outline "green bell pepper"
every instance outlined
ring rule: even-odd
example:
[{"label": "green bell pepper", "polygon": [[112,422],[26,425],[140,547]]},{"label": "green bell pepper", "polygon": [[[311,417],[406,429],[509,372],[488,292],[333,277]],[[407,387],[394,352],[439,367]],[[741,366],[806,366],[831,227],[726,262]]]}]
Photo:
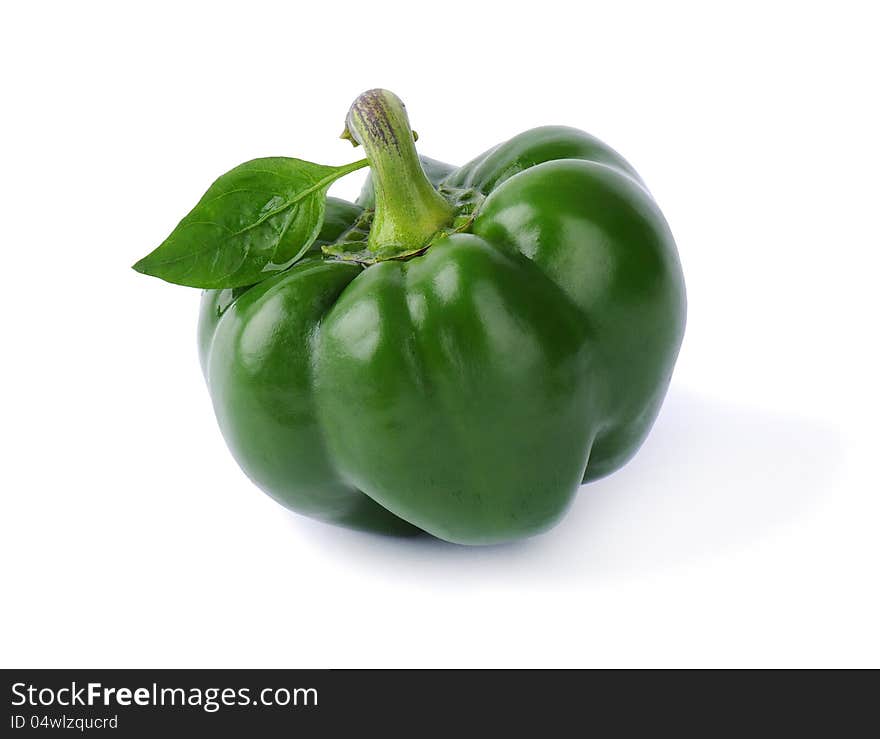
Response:
[{"label": "green bell pepper", "polygon": [[345,137],[363,146],[372,172],[357,203],[328,198],[321,232],[303,258],[255,285],[209,290],[203,294],[199,331],[200,356],[221,431],[244,472],[261,488],[293,511],[343,525],[401,535],[422,530],[453,543],[484,544],[526,537],[548,529],[560,519],[581,484],[617,470],[634,455],[655,420],[668,385],[685,327],[685,288],[676,247],[666,221],[636,172],[620,155],[590,135],[568,127],[542,127],[520,134],[459,168],[418,157],[404,107],[392,93],[374,89],[357,98],[348,115]]}]

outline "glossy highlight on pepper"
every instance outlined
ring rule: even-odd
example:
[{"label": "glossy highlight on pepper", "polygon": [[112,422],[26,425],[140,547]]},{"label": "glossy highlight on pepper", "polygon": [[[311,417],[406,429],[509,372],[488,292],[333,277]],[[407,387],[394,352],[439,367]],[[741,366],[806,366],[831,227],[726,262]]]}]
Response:
[{"label": "glossy highlight on pepper", "polygon": [[260,488],[294,511],[340,525],[401,536],[423,532],[460,544],[486,544],[532,536],[558,522],[581,484],[618,470],[639,449],[660,410],[686,326],[685,287],[676,247],[664,217],[634,169],[617,153],[592,136],[570,127],[547,126],[516,135],[458,168],[417,155],[404,104],[388,90],[370,90],[356,100],[347,119],[346,137],[363,147],[371,172],[356,203],[327,197],[322,230],[304,258],[255,285],[204,291],[199,326],[200,357],[220,428],[239,465]]}]

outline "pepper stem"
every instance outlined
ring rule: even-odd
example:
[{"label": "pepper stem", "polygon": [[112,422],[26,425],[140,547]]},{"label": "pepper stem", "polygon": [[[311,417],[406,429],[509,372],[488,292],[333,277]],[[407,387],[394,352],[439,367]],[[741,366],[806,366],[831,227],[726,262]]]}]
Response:
[{"label": "pepper stem", "polygon": [[428,243],[432,236],[453,218],[453,206],[435,190],[422,169],[414,143],[414,137],[404,105],[396,95],[384,89],[374,89],[363,93],[353,103],[348,114],[343,137],[363,146],[370,165],[376,204],[372,227],[368,239],[368,249],[373,252],[411,251]]}]

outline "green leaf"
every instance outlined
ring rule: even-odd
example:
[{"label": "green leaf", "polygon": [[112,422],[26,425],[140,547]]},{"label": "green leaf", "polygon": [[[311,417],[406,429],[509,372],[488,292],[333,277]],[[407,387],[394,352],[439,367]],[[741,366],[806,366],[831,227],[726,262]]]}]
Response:
[{"label": "green leaf", "polygon": [[317,237],[323,221],[327,190],[337,178],[368,165],[366,159],[339,167],[325,166],[293,158],[272,157],[252,160],[236,167],[216,180],[193,209],[160,246],[133,266],[135,270],[177,284],[202,288],[232,288],[254,284],[291,265],[303,256]]}]

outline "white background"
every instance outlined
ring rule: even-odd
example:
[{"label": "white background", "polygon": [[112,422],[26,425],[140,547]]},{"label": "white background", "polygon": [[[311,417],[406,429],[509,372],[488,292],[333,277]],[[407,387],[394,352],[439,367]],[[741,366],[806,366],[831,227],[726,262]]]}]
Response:
[{"label": "white background", "polygon": [[[692,3],[386,3],[315,3],[28,3],[6,7],[0,24],[2,257],[2,468],[0,662],[4,667],[43,666],[880,666],[878,587],[878,282],[880,217],[877,22],[866,3]],[[352,98],[375,85],[390,88],[406,100],[422,153],[458,164],[523,129],[550,122],[577,126],[600,136],[630,159],[650,186],[677,237],[689,292],[689,323],[682,353],[662,415],[638,457],[620,473],[582,489],[571,512],[555,530],[524,543],[471,550],[431,540],[397,541],[330,527],[286,512],[248,482],[224,447],[198,367],[194,337],[199,292],[138,275],[128,267],[160,242],[218,174],[253,156],[290,155],[330,164],[352,161],[352,149],[337,137]],[[363,172],[340,182],[333,194],[355,195]]]}]

